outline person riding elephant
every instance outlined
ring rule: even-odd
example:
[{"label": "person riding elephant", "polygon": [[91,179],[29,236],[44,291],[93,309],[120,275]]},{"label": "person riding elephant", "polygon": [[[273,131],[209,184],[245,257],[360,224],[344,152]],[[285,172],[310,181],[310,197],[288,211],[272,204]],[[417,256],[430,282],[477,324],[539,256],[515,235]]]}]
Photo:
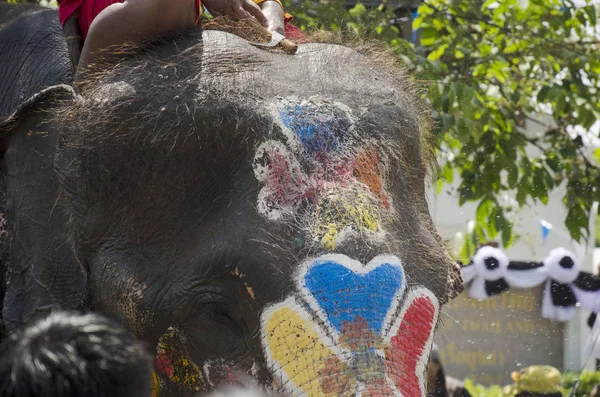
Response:
[{"label": "person riding elephant", "polygon": [[[45,39],[37,34],[41,19],[24,28],[22,20],[13,23],[32,32],[27,43],[0,30],[0,45],[15,46],[12,66],[0,78],[0,86],[23,87],[23,92],[37,91],[29,97],[9,98],[1,107],[0,135],[5,141],[4,164],[0,170],[6,181],[6,230],[11,239],[3,302],[3,321],[10,331],[55,309],[99,312],[125,324],[155,350],[154,386],[159,396],[197,395],[225,385],[254,383],[287,395],[320,396],[426,396],[425,371],[441,306],[455,294],[459,274],[431,220],[425,194],[432,162],[427,115],[395,61],[378,52],[370,56],[342,46],[326,44],[302,44],[295,56],[261,50],[231,33],[196,29],[127,57],[114,67],[89,77],[78,94],[68,85],[34,76],[28,85],[20,78],[18,64],[46,64],[50,58],[69,70],[67,48],[28,47]],[[60,34],[60,24],[50,26]],[[47,18],[43,11],[33,18]]]},{"label": "person riding elephant", "polygon": [[[95,63],[109,51],[130,43],[136,44],[157,39],[175,30],[187,28],[199,23],[204,6],[213,14],[239,19],[247,19],[263,25],[272,31],[284,32],[284,17],[283,6],[279,0],[203,0],[167,0],[58,0],[59,18],[63,28],[70,18],[75,19],[80,29],[83,46],[77,60],[72,58],[78,76],[90,64]],[[292,18],[286,13],[287,21]]]}]

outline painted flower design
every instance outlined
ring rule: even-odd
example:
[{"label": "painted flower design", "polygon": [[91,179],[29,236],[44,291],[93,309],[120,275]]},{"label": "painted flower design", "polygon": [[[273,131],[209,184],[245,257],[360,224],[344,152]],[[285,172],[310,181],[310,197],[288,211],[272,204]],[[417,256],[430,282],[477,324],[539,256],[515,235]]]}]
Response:
[{"label": "painted flower design", "polygon": [[171,327],[161,337],[157,345],[157,349],[154,364],[155,371],[153,375],[153,396],[159,396],[162,389],[176,391],[180,393],[198,392],[206,389],[200,371],[188,354],[183,341],[183,336],[178,329]]},{"label": "painted flower design", "polygon": [[425,288],[407,288],[404,271],[399,259],[391,255],[378,256],[365,265],[344,255],[331,254],[323,256],[309,262],[304,266],[298,281],[299,294],[271,307],[264,312],[262,318],[263,343],[269,363],[274,369],[277,384],[291,395],[315,396],[388,396],[421,397],[425,396],[424,374],[440,306],[432,292]]},{"label": "painted flower design", "polygon": [[268,140],[260,145],[254,159],[255,176],[263,185],[258,198],[258,211],[271,220],[280,220],[290,216],[300,215],[312,235],[330,250],[334,250],[343,233],[353,229],[374,232],[379,231],[381,218],[391,211],[391,200],[385,189],[386,162],[375,145],[358,141],[354,136],[353,120],[347,111],[330,104],[292,104],[278,106],[277,114],[287,142]]}]

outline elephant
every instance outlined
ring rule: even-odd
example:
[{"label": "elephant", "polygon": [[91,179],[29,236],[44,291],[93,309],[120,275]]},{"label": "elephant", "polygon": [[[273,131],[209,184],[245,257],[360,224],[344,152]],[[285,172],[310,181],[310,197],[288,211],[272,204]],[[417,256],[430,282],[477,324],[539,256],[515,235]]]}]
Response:
[{"label": "elephant", "polygon": [[[9,97],[2,100],[0,132],[3,142],[4,209],[8,251],[4,273],[3,320],[8,332],[53,310],[97,311],[123,322],[156,351],[154,382],[158,396],[197,395],[228,384],[257,385],[284,395],[323,396],[426,396],[425,369],[442,305],[455,294],[460,276],[432,222],[425,194],[433,166],[426,108],[398,66],[381,53],[363,54],[347,47],[323,43],[300,44],[296,56],[257,48],[241,37],[222,31],[198,28],[178,33],[131,53],[117,63],[89,75],[79,91],[72,89],[68,55],[63,41],[40,46],[47,37],[60,37],[60,24],[42,22],[56,12],[44,10],[25,15],[0,30],[0,48],[12,47],[7,74],[0,77],[0,90]],[[50,73],[21,81],[22,65],[56,68]],[[23,29],[23,41],[5,31]]]}]

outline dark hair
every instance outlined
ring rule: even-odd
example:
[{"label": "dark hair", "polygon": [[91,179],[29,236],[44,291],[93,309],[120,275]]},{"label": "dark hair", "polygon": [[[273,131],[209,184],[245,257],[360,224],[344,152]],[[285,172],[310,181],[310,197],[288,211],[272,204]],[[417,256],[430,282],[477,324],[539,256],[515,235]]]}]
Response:
[{"label": "dark hair", "polygon": [[86,314],[54,313],[48,317],[14,333],[4,340],[0,349],[0,397],[37,397],[41,396],[56,397],[149,397],[151,393],[152,357],[143,345],[123,326],[97,314]]},{"label": "dark hair", "polygon": [[433,379],[430,379],[431,385],[431,390],[429,390],[428,397],[447,397],[448,395],[446,384],[446,378],[444,370],[441,361],[438,359],[430,359],[428,364],[430,367],[431,372],[432,370]]}]

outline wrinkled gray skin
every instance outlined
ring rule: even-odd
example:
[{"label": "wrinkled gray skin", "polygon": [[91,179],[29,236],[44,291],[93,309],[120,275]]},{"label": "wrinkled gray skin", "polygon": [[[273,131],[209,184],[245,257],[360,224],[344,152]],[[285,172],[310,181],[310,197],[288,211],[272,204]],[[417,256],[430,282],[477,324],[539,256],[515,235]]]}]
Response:
[{"label": "wrinkled gray skin", "polygon": [[69,63],[58,24],[47,19],[55,13],[42,10],[3,29],[22,29],[21,35],[0,31],[0,70],[7,70],[1,62],[10,62],[9,73],[0,76],[2,99],[0,129],[7,145],[2,172],[8,179],[7,194],[8,230],[12,239],[3,308],[4,325],[11,330],[55,308],[98,311],[122,320],[153,347],[171,326],[185,334],[185,349],[199,368],[205,368],[203,387],[209,388],[231,378],[231,370],[251,373],[266,385],[275,377],[266,363],[260,340],[260,312],[267,305],[293,294],[293,274],[301,261],[329,252],[322,246],[309,240],[294,222],[271,222],[256,210],[260,184],[254,175],[253,162],[257,147],[269,137],[281,136],[279,128],[265,109],[265,104],[277,98],[316,98],[342,102],[359,115],[355,127],[362,137],[399,147],[398,159],[390,159],[387,189],[394,202],[395,215],[384,222],[388,233],[383,240],[367,241],[359,234],[336,245],[335,252],[365,262],[382,253],[393,253],[402,259],[409,284],[425,286],[443,303],[448,295],[449,259],[432,225],[425,199],[426,170],[416,111],[397,80],[371,66],[368,60],[346,48],[329,45],[303,45],[295,56],[265,52],[251,46],[244,40],[221,31],[193,32],[176,41],[167,41],[128,61],[77,97],[68,87],[55,85],[69,80]]},{"label": "wrinkled gray skin", "polygon": [[[12,303],[6,306],[6,325],[11,329],[41,310],[45,311],[51,307],[75,309],[83,293],[81,275],[71,250],[65,243],[64,234],[58,233],[55,226],[66,223],[63,213],[52,211],[58,187],[56,179],[49,176],[56,137],[52,136],[36,141],[37,147],[24,147],[23,134],[2,137],[2,157],[4,162],[0,179],[2,217],[11,216],[12,234],[5,233],[6,227],[2,226],[0,233],[0,249],[1,267],[5,268],[10,250],[12,270],[27,276],[30,281],[22,284],[14,284],[7,298]],[[0,3],[0,71],[0,120],[6,120],[15,112],[24,107],[40,91],[51,86],[68,83],[72,78],[65,40],[55,11],[34,6]],[[44,284],[49,288],[42,288],[41,282],[34,282],[31,273],[31,263],[43,261],[53,265],[45,271],[53,273]],[[15,172],[9,179],[10,190],[16,194],[7,195],[7,177],[10,162],[14,162]],[[38,211],[48,216],[40,223],[25,215],[24,209],[28,209],[34,218],[38,219]],[[59,296],[51,292],[53,282],[67,288],[58,288],[66,293]],[[15,210],[24,211],[23,218],[15,218]],[[9,205],[14,209],[11,215],[4,213]],[[30,155],[39,149],[40,156]],[[5,282],[2,282],[2,296],[5,289]],[[2,270],[2,280],[7,274]],[[32,298],[23,299],[26,294]],[[35,289],[36,294],[28,294]]]},{"label": "wrinkled gray skin", "polygon": [[[72,79],[69,61],[66,51],[66,42],[56,15],[56,11],[28,5],[16,5],[0,2],[0,67],[2,71],[0,79],[0,119],[4,120],[13,111],[18,107],[20,103],[30,98],[44,88],[59,84],[67,84]],[[11,23],[20,16],[18,23]]]}]

